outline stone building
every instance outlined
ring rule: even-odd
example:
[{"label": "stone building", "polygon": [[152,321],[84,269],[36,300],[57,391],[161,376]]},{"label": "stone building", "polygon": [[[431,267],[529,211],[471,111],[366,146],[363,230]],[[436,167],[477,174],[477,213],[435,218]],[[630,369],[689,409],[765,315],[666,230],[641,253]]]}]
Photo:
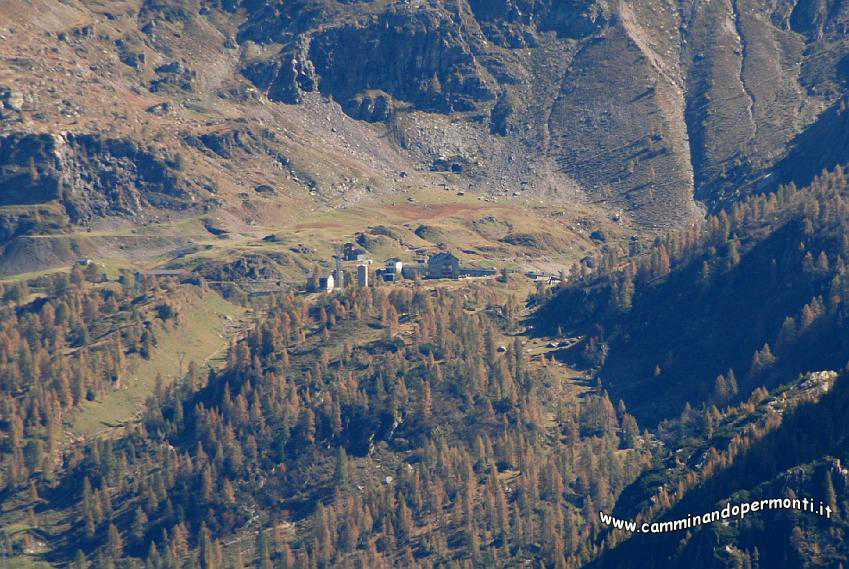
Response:
[{"label": "stone building", "polygon": [[457,257],[450,253],[446,252],[441,252],[429,258],[427,266],[428,267],[427,274],[428,278],[445,278],[456,279],[460,277],[459,261]]},{"label": "stone building", "polygon": [[369,277],[369,273],[368,266],[364,264],[357,265],[357,282],[360,287],[368,287],[369,282],[368,281]]}]

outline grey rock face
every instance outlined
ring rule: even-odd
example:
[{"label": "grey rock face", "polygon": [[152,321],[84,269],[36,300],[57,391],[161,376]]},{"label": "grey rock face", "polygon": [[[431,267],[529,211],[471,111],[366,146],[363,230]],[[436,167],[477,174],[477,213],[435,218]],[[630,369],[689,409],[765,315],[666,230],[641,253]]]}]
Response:
[{"label": "grey rock face", "polygon": [[602,29],[610,18],[610,12],[605,2],[578,0],[557,1],[557,0],[471,0],[468,3],[481,24],[481,28],[489,40],[503,47],[517,48],[537,46],[537,33],[553,31],[560,37],[576,39],[588,37]]},{"label": "grey rock face", "polygon": [[465,39],[457,22],[442,12],[428,9],[384,13],[374,19],[325,28],[300,35],[273,61],[260,62],[249,66],[244,72],[257,86],[267,90],[269,98],[288,103],[301,102],[301,93],[317,90],[343,103],[352,116],[371,121],[383,120],[392,112],[392,100],[402,101],[422,110],[441,112],[468,111],[476,109],[476,103],[494,100],[494,92]]},{"label": "grey rock face", "polygon": [[310,43],[309,55],[319,78],[318,87],[321,92],[332,95],[340,101],[346,101],[364,91],[378,89],[390,94],[393,98],[410,103],[418,109],[439,112],[468,111],[476,109],[476,103],[494,99],[494,93],[476,62],[471,48],[465,40],[456,22],[442,13],[426,11],[383,14],[379,19],[363,26],[353,25],[330,29],[313,37]]},{"label": "grey rock face", "polygon": [[164,160],[137,146],[133,141],[124,139],[107,139],[93,135],[57,135],[14,133],[0,138],[0,205],[30,205],[58,201],[63,207],[70,222],[85,222],[96,216],[137,214],[145,207],[165,206],[178,209],[186,207],[187,190],[184,184],[171,170]]},{"label": "grey rock face", "polygon": [[[816,132],[835,131],[829,124],[843,113],[832,110],[849,87],[849,50],[844,41],[849,29],[849,4],[835,0],[781,0],[774,2],[653,3],[598,0],[483,0],[377,3],[369,2],[328,3],[314,0],[278,4],[240,2],[248,14],[237,40],[282,46],[278,53],[246,60],[243,73],[272,100],[300,104],[305,93],[317,91],[339,103],[349,116],[369,122],[387,122],[397,127],[399,119],[416,112],[450,114],[452,123],[481,124],[486,135],[502,138],[511,164],[530,162],[537,171],[554,170],[568,183],[647,224],[684,223],[700,214],[695,201],[714,207],[745,193],[770,187],[791,175],[787,166],[780,177],[768,175],[775,166],[801,154],[800,144],[814,136],[804,134],[816,124]],[[423,164],[433,163],[445,149],[421,139],[423,119],[409,133],[398,127],[400,146],[422,148]],[[458,127],[447,146],[485,148],[483,137]],[[810,179],[817,167],[843,162],[834,151],[832,159],[809,161],[806,173],[792,171],[793,179]],[[474,170],[478,175],[499,170],[483,162]],[[502,142],[494,137],[489,144],[494,149]]]},{"label": "grey rock face", "polygon": [[8,110],[21,112],[23,108],[24,100],[23,94],[6,87],[0,86],[0,109],[4,108]]}]

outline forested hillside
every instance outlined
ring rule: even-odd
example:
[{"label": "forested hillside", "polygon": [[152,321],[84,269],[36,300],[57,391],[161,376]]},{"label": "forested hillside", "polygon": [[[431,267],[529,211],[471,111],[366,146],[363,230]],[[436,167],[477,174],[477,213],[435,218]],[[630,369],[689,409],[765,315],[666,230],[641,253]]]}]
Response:
[{"label": "forested hillside", "polygon": [[[815,179],[810,187],[756,196],[691,228],[659,238],[647,251],[610,244],[596,271],[576,269],[563,285],[539,285],[526,304],[510,290],[521,276],[453,284],[412,281],[400,286],[351,287],[332,295],[273,294],[254,307],[251,325],[231,341],[219,365],[188,363],[178,377],[151,379],[141,413],[77,443],[66,427],[135,380],[131,370],[166,348],[168,334],[186,324],[183,314],[216,295],[201,279],[131,282],[128,273],[113,281],[87,268],[5,287],[3,342],[3,492],[4,551],[17,557],[79,567],[519,567],[527,562],[548,568],[630,566],[635,558],[660,566],[671,561],[694,566],[804,566],[841,558],[847,494],[845,410],[846,319],[847,179],[840,168]],[[835,505],[836,519],[825,521],[783,511],[678,535],[628,535],[599,523],[599,510],[640,521],[675,518],[732,500],[792,493],[818,495]],[[534,335],[561,339],[540,353]],[[776,549],[770,543],[776,535],[787,535],[791,545]]]},{"label": "forested hillside", "polygon": [[559,355],[568,360],[596,368],[605,385],[617,397],[622,397],[638,416],[652,423],[680,413],[686,402],[722,406],[746,398],[758,386],[774,387],[806,371],[841,368],[849,359],[849,336],[845,335],[849,286],[846,260],[849,256],[849,219],[847,178],[841,168],[819,177],[801,191],[791,184],[774,193],[756,196],[689,229],[657,239],[647,253],[630,258],[612,247],[598,269],[556,293],[537,314],[542,329],[580,334],[583,340]]},{"label": "forested hillside", "polygon": [[[10,547],[31,548],[33,539],[41,542],[51,563],[88,560],[96,566],[203,567],[400,567],[511,566],[536,558],[557,567],[575,566],[595,555],[596,508],[611,508],[622,489],[650,463],[650,453],[632,416],[622,407],[617,411],[603,392],[563,381],[563,374],[543,360],[529,361],[517,335],[522,307],[501,285],[485,284],[450,290],[419,287],[356,289],[312,304],[292,295],[276,299],[243,340],[232,343],[223,369],[200,375],[192,366],[183,381],[169,389],[156,387],[139,423],[120,436],[65,452],[41,444],[39,458],[4,476],[5,496],[18,504],[20,530]],[[38,439],[42,423],[16,419],[7,449],[14,456],[33,453],[20,447]],[[24,406],[10,393],[8,405]]]},{"label": "forested hillside", "polygon": [[150,359],[156,351],[159,336],[179,327],[185,317],[180,310],[204,293],[201,288],[172,281],[155,285],[149,282],[134,283],[130,274],[122,274],[117,282],[109,282],[93,263],[84,270],[78,265],[69,274],[61,273],[36,279],[31,287],[24,281],[4,286],[2,313],[0,317],[0,392],[2,396],[2,428],[7,435],[3,447],[3,485],[15,486],[28,480],[37,471],[52,481],[56,467],[61,464],[63,425],[84,403],[94,401],[105,393],[124,388],[128,372],[136,361]]},{"label": "forested hillside", "polygon": [[[830,518],[813,513],[790,510],[767,510],[751,514],[745,518],[707,524],[695,529],[655,535],[639,534],[602,555],[588,567],[693,567],[697,568],[776,567],[840,567],[848,556],[849,472],[845,466],[849,453],[849,434],[845,419],[849,409],[849,383],[845,372],[834,378],[810,377],[801,384],[807,388],[782,391],[779,398],[751,406],[765,395],[760,393],[741,410],[762,417],[763,424],[753,428],[744,421],[736,425],[744,434],[735,435],[726,452],[719,454],[710,447],[721,446],[729,433],[715,430],[700,412],[689,412],[674,422],[670,437],[684,449],[674,461],[678,466],[676,476],[664,479],[667,488],[674,488],[667,498],[664,490],[653,520],[672,520],[720,509],[725,505],[772,498],[808,499],[829,506],[833,512]],[[668,464],[665,469],[647,473],[635,488],[676,470]],[[779,402],[806,392],[799,399],[803,402],[791,410],[783,409]],[[691,453],[693,439],[702,441]]]},{"label": "forested hillside", "polygon": [[849,486],[845,461],[849,458],[845,420],[849,398],[844,370],[849,359],[846,336],[847,306],[846,259],[849,252],[847,196],[849,186],[843,169],[821,175],[803,190],[791,185],[775,193],[753,197],[695,227],[657,240],[647,254],[624,260],[613,250],[596,272],[578,275],[563,289],[537,294],[539,326],[562,335],[576,335],[581,340],[559,351],[558,358],[594,369],[613,396],[621,396],[639,419],[652,426],[663,446],[655,451],[655,464],[621,495],[615,510],[624,519],[675,520],[752,499],[805,496],[829,504],[836,513],[831,520],[803,512],[775,511],[662,535],[632,535],[610,528],[604,536],[610,546],[590,567],[780,567],[835,566],[846,558],[845,539]]},{"label": "forested hillside", "polygon": [[[800,0],[701,2],[645,0],[2,0],[0,4],[0,569],[468,569],[668,567],[836,569],[849,560],[849,434],[847,430],[849,335],[849,1]],[[629,534],[604,524],[600,511],[638,522],[675,519],[748,499],[807,495],[834,507],[832,520],[781,510],[661,535]]]}]

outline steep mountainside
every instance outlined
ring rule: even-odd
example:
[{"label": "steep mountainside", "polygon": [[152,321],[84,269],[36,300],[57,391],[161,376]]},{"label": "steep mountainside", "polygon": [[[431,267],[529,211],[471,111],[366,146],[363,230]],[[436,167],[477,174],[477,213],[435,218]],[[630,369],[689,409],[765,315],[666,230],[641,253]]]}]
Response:
[{"label": "steep mountainside", "polygon": [[719,404],[747,396],[758,386],[773,387],[802,372],[841,368],[849,358],[849,345],[842,331],[846,323],[846,268],[847,240],[845,199],[846,179],[842,170],[818,178],[804,192],[786,188],[768,197],[759,196],[734,207],[730,215],[711,216],[706,224],[655,242],[649,255],[617,262],[615,254],[602,261],[600,273],[564,288],[550,299],[539,313],[542,328],[577,334],[583,339],[561,352],[562,358],[596,368],[615,397],[622,397],[639,418],[652,424],[679,413],[685,404]]},{"label": "steep mountainside", "polygon": [[620,495],[613,512],[623,519],[658,522],[683,519],[754,499],[805,498],[829,505],[835,513],[831,519],[796,510],[757,512],[751,516],[648,536],[607,527],[603,539],[609,547],[590,567],[795,567],[838,566],[845,557],[848,474],[843,464],[847,457],[846,410],[849,398],[845,371],[849,354],[846,331],[849,290],[847,286],[847,179],[842,167],[816,178],[808,188],[784,187],[776,193],[751,198],[693,228],[657,240],[648,254],[629,259],[621,252],[608,254],[595,274],[576,276],[568,286],[537,295],[539,328],[571,339],[555,354],[562,362],[589,367],[614,399],[621,397],[640,424],[649,426],[660,442],[654,465]]},{"label": "steep mountainside", "polygon": [[[594,201],[605,211],[640,227],[686,225],[699,216],[699,204],[713,207],[739,195],[791,181],[807,183],[821,168],[846,162],[845,144],[823,144],[843,132],[849,51],[844,38],[849,14],[844,2],[714,3],[477,0],[399,2],[131,0],[116,2],[42,0],[28,7],[9,1],[0,5],[4,23],[0,31],[0,201],[3,207],[52,203],[64,210],[51,224],[10,226],[7,235],[56,231],[66,224],[90,224],[111,216],[157,219],[171,211],[183,216],[220,210],[260,223],[284,219],[293,211],[378,199],[406,185],[447,185],[497,196],[523,192],[560,204]],[[249,199],[261,184],[278,190],[259,208]]]},{"label": "steep mountainside", "polygon": [[[457,126],[459,158],[482,185],[505,189],[491,172],[504,169],[509,184],[521,179],[540,187],[539,173],[557,174],[552,187],[575,185],[620,207],[636,210],[641,221],[685,221],[692,212],[692,195],[712,206],[738,190],[770,185],[769,169],[795,145],[794,139],[846,90],[845,8],[841,3],[825,6],[804,2],[794,4],[623,2],[553,2],[473,1],[396,4],[305,2],[287,9],[248,2],[242,7],[249,13],[238,39],[276,48],[248,66],[246,75],[272,99],[296,104],[305,92],[318,91],[337,100],[349,115],[366,120],[397,123],[405,139],[422,137],[398,118],[412,111],[449,114],[464,125],[482,123],[474,131],[506,137],[514,143],[478,158]],[[427,145],[422,159],[450,153],[449,148]],[[527,169],[510,165],[516,160]]]}]

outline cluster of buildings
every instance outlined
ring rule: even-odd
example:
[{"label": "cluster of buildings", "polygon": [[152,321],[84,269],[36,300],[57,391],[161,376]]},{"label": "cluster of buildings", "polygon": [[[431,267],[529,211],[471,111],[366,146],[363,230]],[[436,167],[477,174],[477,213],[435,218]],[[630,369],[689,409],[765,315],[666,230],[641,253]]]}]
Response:
[{"label": "cluster of buildings", "polygon": [[[342,290],[345,285],[345,274],[342,268],[343,256],[335,256],[336,264],[336,268],[334,272],[316,276],[311,271],[307,276],[307,290],[310,292],[330,292],[334,290]],[[369,267],[367,263],[362,263],[357,265],[356,270],[356,277],[357,285],[361,287],[365,287],[369,286]]]},{"label": "cluster of buildings", "polygon": [[[479,277],[494,276],[498,271],[494,268],[461,267],[457,257],[449,252],[442,252],[429,256],[419,251],[414,263],[405,263],[397,257],[387,258],[382,267],[375,270],[375,277],[386,282],[394,282],[404,279],[426,278],[431,279],[457,279],[463,277]],[[351,243],[345,243],[341,255],[335,257],[336,263],[335,271],[315,277],[311,272],[307,277],[307,290],[311,292],[326,292],[343,289],[345,285],[342,261],[355,261],[359,263],[356,270],[357,285],[363,287],[369,286],[369,266],[372,262],[366,258],[366,251],[356,247]]]},{"label": "cluster of buildings", "polygon": [[561,282],[564,278],[564,274],[562,272],[558,273],[554,273],[542,271],[528,271],[524,274],[533,281],[541,281],[549,285]]}]

